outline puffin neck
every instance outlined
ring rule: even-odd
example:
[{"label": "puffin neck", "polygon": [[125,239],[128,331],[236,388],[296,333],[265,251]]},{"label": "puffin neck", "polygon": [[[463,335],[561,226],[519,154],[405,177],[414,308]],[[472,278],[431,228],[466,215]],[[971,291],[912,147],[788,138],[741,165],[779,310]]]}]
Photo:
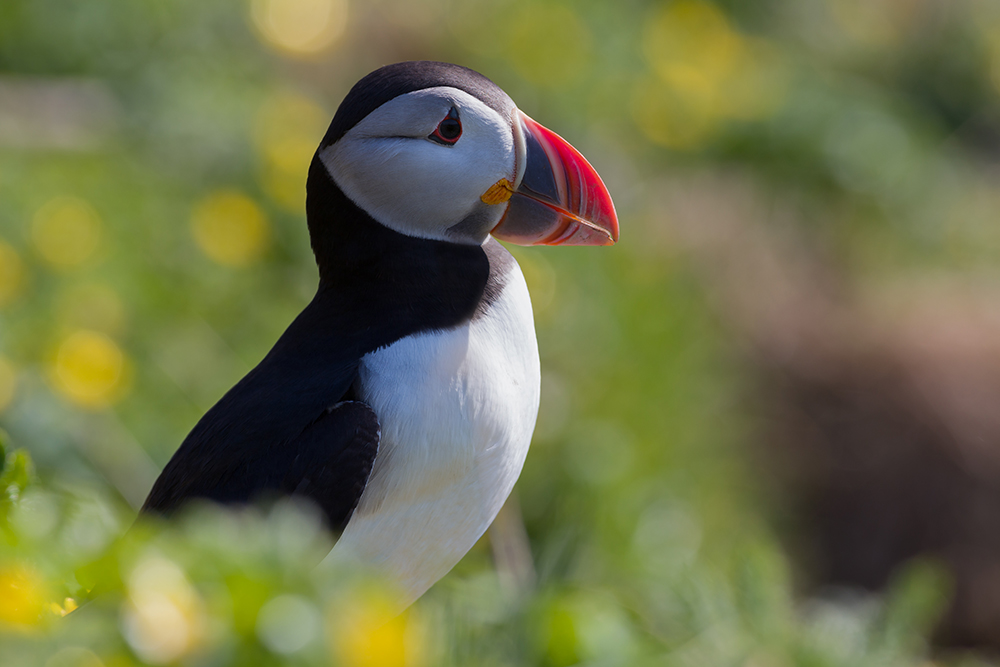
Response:
[{"label": "puffin neck", "polygon": [[490,271],[490,261],[482,247],[410,237],[381,225],[348,198],[334,181],[317,155],[310,165],[307,187],[307,214],[311,243],[320,272],[320,282],[317,300],[358,314],[358,324],[377,327],[392,320],[412,331],[453,327],[471,318],[483,297]]}]

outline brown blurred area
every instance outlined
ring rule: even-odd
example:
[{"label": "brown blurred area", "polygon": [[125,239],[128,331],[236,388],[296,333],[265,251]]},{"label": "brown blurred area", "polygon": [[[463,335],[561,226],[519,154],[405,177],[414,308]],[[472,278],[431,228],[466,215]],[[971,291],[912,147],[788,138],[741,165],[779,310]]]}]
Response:
[{"label": "brown blurred area", "polygon": [[759,416],[754,458],[779,516],[788,524],[783,532],[807,589],[816,593],[831,585],[883,590],[899,566],[918,556],[942,563],[953,578],[953,596],[934,637],[939,646],[1000,648],[1000,285],[994,276],[940,273],[854,281],[816,238],[808,238],[794,208],[770,196],[746,177],[716,174],[664,182],[666,209],[652,212],[663,243],[678,244],[711,293],[717,314],[736,335],[744,362],[751,368],[751,407]]}]

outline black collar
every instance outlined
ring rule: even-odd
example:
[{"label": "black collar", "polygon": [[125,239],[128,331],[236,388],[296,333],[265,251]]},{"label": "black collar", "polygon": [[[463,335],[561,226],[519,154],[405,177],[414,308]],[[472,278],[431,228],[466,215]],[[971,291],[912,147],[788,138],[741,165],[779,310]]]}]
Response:
[{"label": "black collar", "polygon": [[[410,237],[381,225],[349,199],[335,183],[317,155],[310,165],[306,208],[312,247],[320,270],[320,287],[313,306],[333,309],[341,321],[365,327],[368,344],[376,348],[418,331],[451,328],[471,318],[483,297],[490,274],[490,260],[482,247]],[[361,332],[343,332],[353,339]]]}]

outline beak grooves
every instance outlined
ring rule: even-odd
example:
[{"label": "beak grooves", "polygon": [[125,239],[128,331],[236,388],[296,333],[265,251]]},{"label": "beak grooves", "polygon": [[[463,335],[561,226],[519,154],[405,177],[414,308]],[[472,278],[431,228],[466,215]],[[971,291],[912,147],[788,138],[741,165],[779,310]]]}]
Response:
[{"label": "beak grooves", "polygon": [[[503,219],[491,233],[499,239],[523,245],[613,245],[618,239],[619,231],[617,218],[611,198],[599,175],[580,153],[555,133],[518,111],[515,120],[524,139],[525,158],[523,171]],[[497,187],[499,182],[483,195],[483,201]]]}]

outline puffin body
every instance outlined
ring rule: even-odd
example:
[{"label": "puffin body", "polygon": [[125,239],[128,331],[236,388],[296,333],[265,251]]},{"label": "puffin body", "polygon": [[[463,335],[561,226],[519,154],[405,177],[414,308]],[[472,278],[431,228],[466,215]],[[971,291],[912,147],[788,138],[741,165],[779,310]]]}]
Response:
[{"label": "puffin body", "polygon": [[538,410],[540,373],[529,294],[516,260],[491,236],[519,244],[611,245],[619,232],[611,198],[593,168],[565,141],[524,115],[501,89],[477,72],[446,63],[408,62],[377,69],[354,86],[338,110],[311,163],[307,185],[307,220],[320,274],[318,293],[260,363],[197,423],[156,482],[142,510],[167,515],[194,497],[232,504],[281,495],[304,496],[318,505],[329,527],[342,533],[329,558],[357,559],[383,569],[397,584],[407,605],[451,569],[483,534],[511,491],[525,459]]},{"label": "puffin body", "polygon": [[333,552],[332,558],[354,558],[384,567],[406,586],[406,596],[413,600],[452,568],[488,528],[511,490],[521,470],[529,446],[539,404],[540,370],[529,295],[519,268],[504,248],[491,239],[485,248],[491,263],[490,279],[498,291],[469,321],[449,330],[415,333],[362,358],[358,378],[359,397],[379,415],[381,434],[378,456],[362,497]]}]

